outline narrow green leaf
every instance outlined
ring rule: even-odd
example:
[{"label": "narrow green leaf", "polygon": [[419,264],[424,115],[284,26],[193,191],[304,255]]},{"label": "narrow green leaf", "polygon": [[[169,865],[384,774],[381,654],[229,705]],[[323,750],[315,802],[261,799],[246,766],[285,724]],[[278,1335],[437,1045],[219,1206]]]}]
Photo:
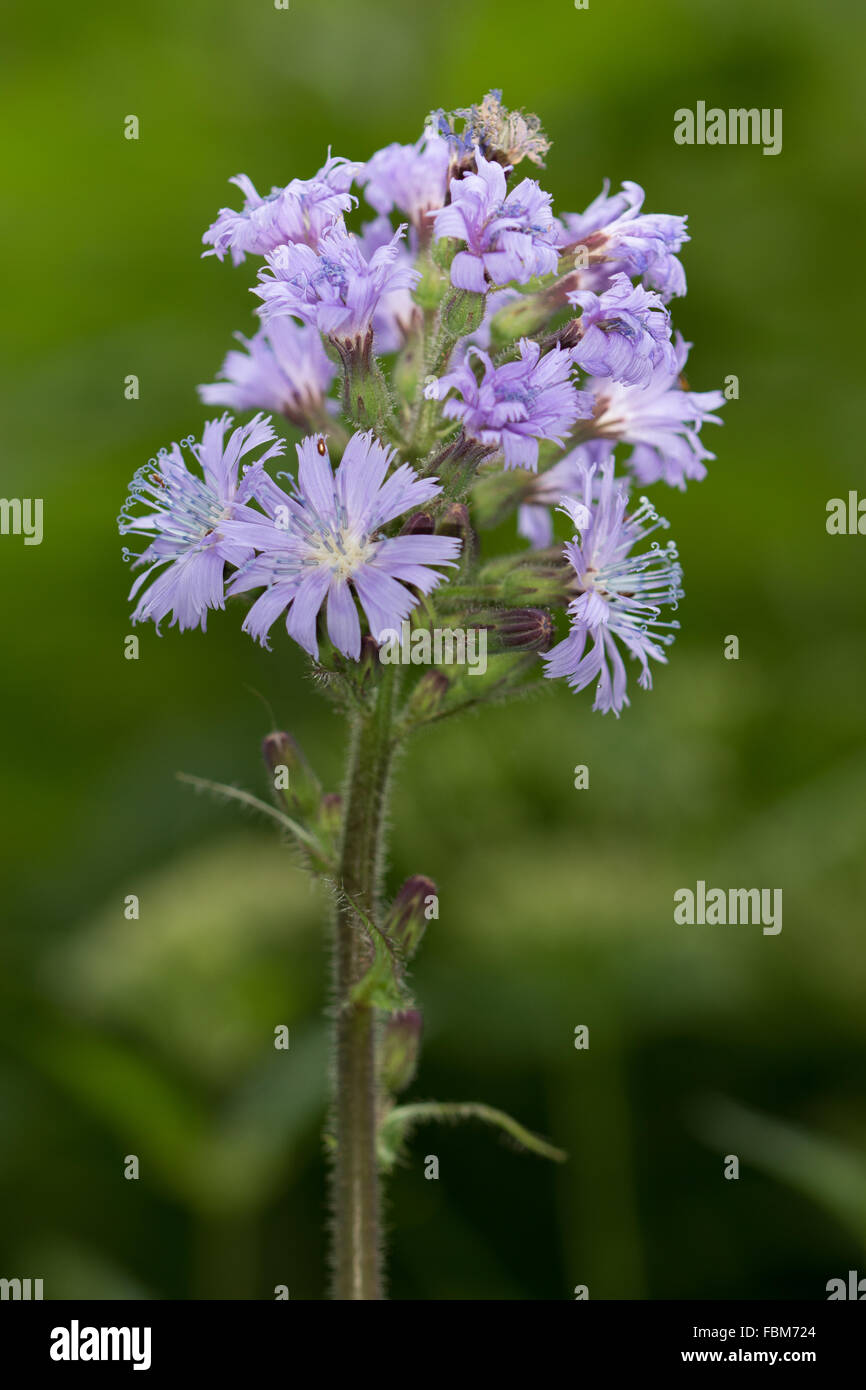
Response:
[{"label": "narrow green leaf", "polygon": [[556,1162],[565,1162],[567,1154],[531,1132],[506,1113],[482,1103],[464,1102],[421,1102],[393,1108],[385,1117],[380,1128],[379,1144],[381,1161],[386,1170],[396,1162],[403,1143],[418,1124],[434,1121],[455,1123],[464,1120],[476,1119],[502,1130],[523,1149]]},{"label": "narrow green leaf", "polygon": [[236,801],[267,816],[276,821],[302,844],[319,858],[331,872],[335,867],[318,839],[284,812],[272,806],[250,793],[226,784],[219,783],[179,771],[176,775],[178,780],[193,787],[199,791],[207,791],[219,798]]}]

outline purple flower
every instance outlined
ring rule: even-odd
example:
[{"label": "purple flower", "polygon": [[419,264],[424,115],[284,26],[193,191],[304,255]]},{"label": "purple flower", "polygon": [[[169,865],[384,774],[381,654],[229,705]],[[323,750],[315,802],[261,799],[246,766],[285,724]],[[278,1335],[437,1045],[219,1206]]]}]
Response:
[{"label": "purple flower", "polygon": [[449,143],[430,127],[414,145],[391,144],[375,153],[358,175],[358,182],[365,187],[366,200],[379,214],[388,215],[395,209],[407,217],[419,232],[429,231],[428,213],[440,209],[447,198],[450,155]]},{"label": "purple flower", "polygon": [[[420,313],[413,297],[410,284],[384,292],[373,312],[374,351],[379,355],[397,351],[402,347]],[[382,247],[390,245],[393,235],[393,229],[387,217],[381,216],[363,225],[359,238],[360,248],[367,262]],[[412,272],[413,260],[404,243],[399,243],[395,263]]]},{"label": "purple flower", "polygon": [[358,238],[346,230],[344,225],[336,223],[320,237],[318,253],[307,245],[291,244],[280,247],[266,256],[270,272],[264,270],[259,273],[260,286],[253,291],[265,302],[261,312],[266,322],[278,315],[290,314],[316,327],[322,334],[337,341],[350,344],[364,339],[372,327],[375,313],[385,298],[396,291],[413,288],[420,277],[401,257],[401,243],[405,230],[403,226],[367,259]]},{"label": "purple flower", "polygon": [[458,538],[419,534],[385,538],[378,533],[388,522],[431,499],[442,490],[435,479],[419,479],[410,465],[404,463],[385,479],[395,454],[366,432],[352,436],[335,474],[332,470],[324,439],[312,435],[297,446],[300,472],[291,497],[273,483],[258,496],[269,517],[245,518],[232,532],[259,553],[234,576],[230,593],[265,588],[248,612],[243,629],[267,647],[267,633],[287,607],[286,630],[313,658],[318,658],[317,617],[327,599],[327,630],[332,644],[346,656],[358,660],[361,646],[361,627],[353,593],[358,598],[374,638],[399,626],[419,602],[412,588],[428,595],[444,577],[429,566],[452,564],[461,549]]},{"label": "purple flower", "polygon": [[684,491],[687,480],[699,480],[706,476],[705,460],[716,457],[701,444],[698,432],[704,423],[721,423],[719,417],[711,412],[725,404],[721,391],[693,392],[682,388],[678,380],[691,346],[678,333],[675,345],[673,364],[656,366],[648,385],[641,387],[608,380],[591,379],[588,384],[596,396],[595,432],[600,437],[635,445],[627,464],[640,484],[648,485],[660,479]]},{"label": "purple flower", "polygon": [[208,405],[225,405],[236,410],[262,409],[284,414],[295,423],[302,423],[320,414],[336,370],[325,352],[319,333],[312,327],[299,325],[289,317],[273,319],[266,328],[261,328],[251,340],[240,334],[236,335],[246,351],[231,350],[227,355],[221,370],[222,380],[199,387],[199,396]]},{"label": "purple flower", "polygon": [[239,265],[247,254],[263,255],[281,245],[299,241],[315,248],[323,231],[358,201],[348,191],[360,165],[330,155],[325,165],[311,180],[294,179],[284,188],[274,187],[266,198],[259,195],[249,178],[242,174],[230,179],[244,193],[244,205],[240,212],[227,208],[221,209],[217,218],[201,239],[212,247],[203,255],[216,255],[221,261],[230,250],[234,265]]},{"label": "purple flower", "polygon": [[482,293],[491,285],[502,286],[514,281],[523,285],[534,277],[552,272],[557,268],[559,256],[557,245],[562,232],[551,211],[551,199],[534,180],[526,179],[506,194],[506,172],[499,163],[485,159],[479,149],[476,153],[477,171],[451,181],[451,203],[435,214],[433,238],[451,237],[466,242],[466,249],[458,251],[451,265],[451,283],[457,288]]},{"label": "purple flower", "polygon": [[[577,420],[591,416],[593,405],[591,394],[576,389],[571,380],[572,364],[570,351],[556,347],[541,356],[541,346],[536,342],[525,338],[520,340],[520,359],[495,368],[487,352],[472,347],[455,370],[439,379],[438,394],[441,399],[451,388],[459,393],[459,397],[445,400],[443,410],[447,417],[460,420],[467,436],[502,450],[506,468],[521,467],[536,471],[539,440],[551,440],[561,445]],[[483,364],[483,375],[479,383],[471,366],[474,357]]]},{"label": "purple flower", "polygon": [[[238,566],[251,557],[252,547],[228,535],[230,521],[259,515],[246,505],[267,477],[261,464],[284,451],[284,441],[276,439],[270,421],[259,415],[224,439],[232,418],[226,415],[205,424],[200,445],[191,438],[182,441],[200,465],[202,477],[188,469],[181,446],[176,443],[136,472],[117,524],[121,534],[135,533],[150,538],[145,550],[136,556],[125,548],[124,559],[134,559],[134,567],[148,566],[133,584],[129,597],[132,601],[157,570],[161,571],[141,596],[131,618],[134,623],[152,619],[157,626],[170,611],[181,631],[198,626],[205,630],[207,610],[224,607],[223,579],[225,563]],[[240,460],[265,443],[269,446],[239,479]],[[150,509],[135,515],[130,509],[141,505]]]},{"label": "purple flower", "polygon": [[616,274],[610,285],[600,296],[591,291],[573,291],[568,296],[569,303],[582,311],[577,327],[581,335],[572,353],[575,363],[591,374],[635,385],[648,385],[655,368],[674,369],[676,358],[670,339],[671,330],[670,317],[659,295],[631,282],[625,274]]},{"label": "purple flower", "polygon": [[685,272],[675,254],[688,239],[685,217],[660,214],[642,214],[640,210],[645,196],[644,189],[632,182],[625,182],[617,195],[609,196],[609,181],[605,180],[602,192],[582,214],[565,214],[563,220],[566,229],[563,242],[570,247],[584,243],[589,251],[591,267],[598,259],[604,262],[598,278],[603,288],[606,271],[640,275],[648,286],[657,290],[667,299],[686,292]]},{"label": "purple flower", "polygon": [[613,447],[609,441],[597,440],[577,446],[546,471],[536,474],[518,509],[518,533],[527,539],[534,549],[543,549],[551,545],[553,540],[553,525],[550,508],[557,508],[564,496],[583,495],[587,470],[596,465],[593,475],[597,492],[601,476],[597,466],[603,463],[612,455]]},{"label": "purple flower", "polygon": [[595,467],[586,470],[582,498],[562,498],[562,510],[572,518],[581,533],[564,547],[564,554],[573,569],[578,596],[570,603],[571,633],[544,656],[547,678],[564,677],[576,692],[598,679],[593,708],[605,713],[611,710],[618,716],[628,701],[626,694],[626,672],[618,642],[640,663],[639,686],[651,689],[650,659],[667,662],[663,648],[673,641],[678,622],[661,620],[661,604],[675,610],[682,595],[682,572],[673,542],[662,548],[655,542],[650,549],[633,555],[634,547],[667,522],[656,514],[646,498],[641,498],[636,510],[627,517],[628,491],[614,479],[612,459],[602,466],[597,498],[593,497]]}]

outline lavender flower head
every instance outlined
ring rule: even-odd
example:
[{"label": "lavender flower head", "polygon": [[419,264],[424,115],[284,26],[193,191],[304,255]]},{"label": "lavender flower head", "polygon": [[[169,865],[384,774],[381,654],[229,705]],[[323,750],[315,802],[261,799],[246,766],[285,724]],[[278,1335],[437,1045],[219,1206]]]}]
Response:
[{"label": "lavender flower head", "polygon": [[266,322],[279,315],[290,314],[315,327],[324,335],[338,342],[352,344],[363,340],[372,329],[374,316],[383,299],[397,291],[413,288],[420,276],[401,256],[405,224],[367,259],[359,240],[340,223],[334,223],[320,238],[318,251],[300,243],[282,246],[266,255],[269,269],[259,272],[260,286],[253,291],[263,300],[262,315]]},{"label": "lavender flower head", "polygon": [[356,200],[348,191],[360,165],[330,155],[324,167],[310,180],[293,179],[285,188],[273,187],[268,197],[262,197],[246,175],[238,175],[229,180],[240,188],[244,195],[244,205],[240,212],[227,208],[221,209],[217,219],[203,235],[202,241],[211,248],[202,255],[216,255],[221,261],[230,251],[234,265],[240,265],[248,254],[263,255],[286,243],[299,241],[315,248],[323,232],[354,205]]},{"label": "lavender flower head", "polygon": [[386,476],[395,455],[369,433],[356,433],[349,441],[339,467],[333,473],[323,437],[310,436],[298,444],[299,475],[291,497],[273,483],[259,497],[269,516],[246,517],[232,532],[239,542],[255,548],[258,554],[233,577],[230,594],[263,588],[247,615],[243,628],[266,647],[269,628],[288,607],[286,630],[313,658],[318,658],[317,617],[327,601],[327,631],[333,645],[346,656],[357,661],[361,647],[361,627],[353,593],[358,597],[373,637],[398,628],[419,601],[408,585],[428,595],[444,577],[430,566],[453,565],[460,550],[459,538],[419,534],[387,538],[379,535],[381,527],[436,496],[441,490],[436,479],[420,479],[408,463]]},{"label": "lavender flower head", "polygon": [[409,218],[414,228],[423,236],[429,233],[428,214],[443,207],[447,196],[450,149],[447,141],[431,126],[414,145],[391,144],[376,152],[358,174],[358,183],[364,186],[367,202],[382,216],[395,210]]},{"label": "lavender flower head", "polygon": [[587,473],[590,469],[596,495],[601,478],[600,465],[611,457],[614,448],[609,441],[595,440],[577,446],[545,471],[534,476],[518,509],[518,533],[529,541],[534,550],[548,548],[553,542],[553,524],[551,510],[559,507],[564,496],[583,496]]},{"label": "lavender flower head", "polygon": [[634,548],[656,530],[667,526],[644,497],[630,516],[626,515],[628,491],[614,480],[612,460],[603,465],[597,501],[593,497],[595,467],[585,470],[583,500],[563,498],[562,510],[573,519],[580,532],[563,550],[574,572],[578,595],[570,604],[571,632],[544,657],[546,678],[564,677],[575,692],[598,680],[593,709],[618,715],[628,703],[626,670],[618,643],[640,664],[639,686],[651,689],[650,659],[666,663],[664,648],[672,642],[679,622],[661,620],[662,604],[675,611],[682,596],[682,572],[673,542],[662,548],[655,541],[649,550],[634,555]]},{"label": "lavender flower head", "polygon": [[323,412],[325,398],[337,370],[326,354],[319,334],[313,327],[298,324],[289,317],[275,318],[248,340],[241,334],[235,335],[246,351],[231,350],[227,355],[221,369],[222,380],[198,387],[202,401],[210,405],[224,405],[237,410],[261,409],[285,415],[294,423],[302,425]]},{"label": "lavender flower head", "polygon": [[[472,346],[461,363],[450,373],[440,378],[437,387],[440,400],[452,389],[459,394],[444,401],[443,412],[447,417],[461,421],[466,435],[503,452],[505,468],[521,467],[536,471],[539,440],[552,440],[561,446],[577,419],[592,416],[593,398],[589,393],[577,390],[571,381],[572,367],[571,351],[555,347],[542,356],[540,344],[526,338],[519,340],[520,358],[495,368],[489,354]],[[474,358],[483,364],[483,376],[479,383],[471,366]]]},{"label": "lavender flower head", "polygon": [[670,372],[675,369],[676,357],[670,338],[671,333],[670,316],[659,295],[638,284],[634,285],[625,274],[616,274],[610,285],[600,296],[591,291],[572,291],[567,298],[572,307],[582,309],[581,318],[575,323],[581,334],[572,354],[575,363],[589,373],[633,385],[648,385],[656,368],[663,368]]},{"label": "lavender flower head", "polygon": [[679,380],[691,346],[678,334],[675,344],[672,364],[663,363],[654,368],[649,384],[642,386],[628,385],[608,379],[593,379],[588,383],[597,398],[594,430],[599,437],[614,441],[623,441],[635,446],[627,463],[637,481],[644,486],[659,480],[684,491],[687,480],[700,480],[706,476],[705,461],[715,457],[701,442],[698,433],[704,423],[722,423],[713,412],[725,403],[721,391],[695,392],[681,388]]},{"label": "lavender flower head", "polygon": [[[163,451],[135,474],[117,524],[121,534],[135,534],[150,538],[145,550],[136,556],[125,548],[124,559],[133,560],[135,568],[147,566],[133,584],[129,599],[141,595],[132,616],[133,623],[152,619],[157,626],[169,612],[181,631],[199,626],[205,631],[207,610],[224,607],[223,577],[226,563],[237,566],[251,557],[252,546],[228,534],[231,520],[258,515],[247,505],[265,478],[263,462],[284,452],[284,442],[276,439],[270,421],[259,415],[224,438],[232,418],[225,415],[205,424],[200,445],[190,438]],[[241,460],[264,444],[271,445],[238,477]],[[201,476],[188,468],[181,445],[187,447],[201,469]],[[140,506],[149,509],[142,513],[132,510]],[[143,587],[160,570],[148,588]]]},{"label": "lavender flower head", "polygon": [[604,287],[608,273],[624,272],[630,276],[641,275],[646,285],[659,291],[666,300],[686,292],[685,272],[676,255],[688,238],[685,217],[665,214],[646,214],[640,212],[645,196],[644,190],[636,183],[625,181],[619,194],[609,197],[609,181],[605,180],[602,192],[582,214],[564,214],[563,244],[571,248],[579,244],[585,246],[590,255],[591,267],[601,260],[594,288]]},{"label": "lavender flower head", "polygon": [[436,213],[433,225],[434,239],[450,237],[466,243],[465,249],[458,251],[451,265],[451,282],[455,288],[484,293],[491,286],[502,286],[514,281],[523,285],[534,277],[550,273],[557,268],[559,257],[558,246],[561,230],[552,213],[550,195],[543,192],[536,181],[526,178],[510,192],[506,192],[506,171],[498,162],[485,159],[479,148],[476,153],[476,172],[451,181],[451,202]]},{"label": "lavender flower head", "polygon": [[[420,315],[420,311],[412,295],[412,283],[388,289],[377,301],[373,314],[374,352],[383,354],[399,351]],[[363,255],[369,263],[380,248],[388,246],[393,238],[393,229],[387,216],[381,216],[362,226],[358,240]],[[412,272],[414,264],[413,258],[404,242],[399,242],[395,264]]]}]

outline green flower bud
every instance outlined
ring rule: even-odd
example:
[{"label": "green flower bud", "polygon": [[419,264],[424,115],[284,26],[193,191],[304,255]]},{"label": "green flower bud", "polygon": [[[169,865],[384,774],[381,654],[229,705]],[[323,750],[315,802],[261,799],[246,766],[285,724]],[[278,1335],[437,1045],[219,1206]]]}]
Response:
[{"label": "green flower bud", "polygon": [[407,705],[407,715],[412,722],[422,722],[435,717],[443,707],[451,682],[444,672],[435,668],[430,668],[421,677],[416,684]]},{"label": "green flower bud", "polygon": [[321,800],[321,787],[319,781],[295,739],[285,731],[275,731],[266,736],[262,744],[262,752],[265,764],[272,776],[274,789],[292,815],[306,821],[317,818]]},{"label": "green flower bud", "polygon": [[486,295],[464,290],[454,290],[444,303],[442,309],[442,315],[444,327],[450,336],[457,339],[475,331],[480,327],[483,319]]},{"label": "green flower bud", "polygon": [[357,426],[363,429],[381,430],[393,414],[394,406],[389,388],[373,353],[373,331],[371,327],[362,343],[334,341],[341,359],[343,373],[342,405],[346,416]]},{"label": "green flower bud", "polygon": [[522,337],[532,337],[549,321],[555,307],[543,291],[537,294],[526,295],[507,304],[494,315],[491,324],[491,342],[494,347],[502,347]]},{"label": "green flower bud", "polygon": [[501,596],[504,604],[510,606],[540,606],[556,608],[565,607],[573,595],[568,588],[574,572],[564,563],[545,566],[528,564],[517,565],[501,578]]},{"label": "green flower bud", "polygon": [[394,943],[405,959],[410,959],[416,952],[424,933],[429,914],[435,915],[437,892],[435,884],[427,876],[413,875],[405,881],[388,910],[383,923],[384,932]]},{"label": "green flower bud", "polygon": [[336,793],[329,793],[322,797],[319,809],[319,824],[323,833],[334,845],[338,842],[342,828],[343,808],[343,797]]},{"label": "green flower bud", "polygon": [[462,542],[460,559],[464,564],[478,553],[478,538],[471,523],[469,510],[465,504],[455,502],[448,505],[437,519],[436,530],[438,534],[459,538]]},{"label": "green flower bud", "polygon": [[499,467],[478,475],[472,490],[473,515],[480,529],[489,529],[498,525],[519,506],[532,489],[535,482],[535,476],[522,469],[506,469]]},{"label": "green flower bud", "polygon": [[396,1095],[410,1084],[416,1073],[423,1024],[421,1012],[414,1010],[405,1010],[391,1015],[388,1019],[382,1036],[381,1055],[382,1080],[386,1090]]}]

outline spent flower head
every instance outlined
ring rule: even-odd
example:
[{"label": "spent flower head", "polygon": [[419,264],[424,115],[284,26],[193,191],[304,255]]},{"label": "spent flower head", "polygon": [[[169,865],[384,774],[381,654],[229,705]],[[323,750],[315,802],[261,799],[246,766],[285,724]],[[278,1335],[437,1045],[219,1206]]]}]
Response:
[{"label": "spent flower head", "polygon": [[503,105],[501,91],[493,90],[479,103],[447,113],[441,110],[432,113],[431,118],[451,149],[453,164],[460,166],[478,147],[486,157],[508,167],[514,167],[525,158],[542,167],[550,144],[536,115],[510,110]]}]

